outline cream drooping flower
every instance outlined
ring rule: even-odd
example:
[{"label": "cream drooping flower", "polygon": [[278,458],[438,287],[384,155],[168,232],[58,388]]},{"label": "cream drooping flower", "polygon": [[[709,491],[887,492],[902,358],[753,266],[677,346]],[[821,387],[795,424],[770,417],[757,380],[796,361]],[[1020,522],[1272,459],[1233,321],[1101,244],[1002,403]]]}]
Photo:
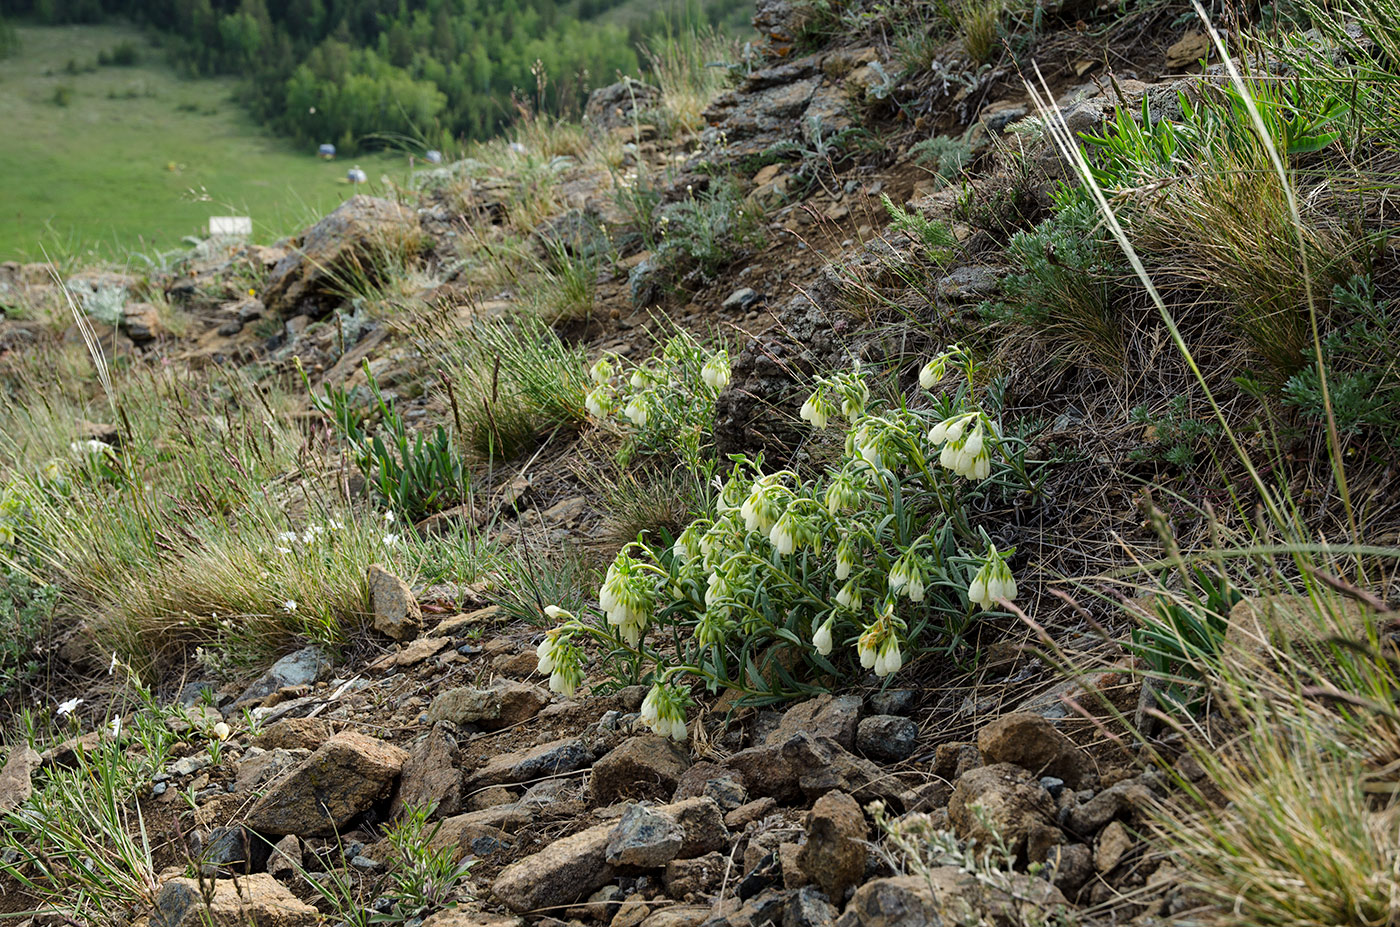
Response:
[{"label": "cream drooping flower", "polygon": [[712,389],[717,392],[721,391],[731,382],[731,371],[727,351],[722,350],[708,359],[702,368],[701,373],[702,380]]},{"label": "cream drooping flower", "polygon": [[993,544],[986,559],[970,584],[968,590],[968,600],[985,610],[990,610],[995,606],[998,599],[1013,601],[1018,593],[1016,582],[1006,562],[1006,558],[1010,554],[999,554]]},{"label": "cream drooping flower", "polygon": [[825,656],[831,653],[833,646],[832,635],[835,617],[829,619],[818,627],[813,634],[813,645],[819,654]]},{"label": "cream drooping flower", "polygon": [[643,701],[640,711],[640,719],[655,732],[678,741],[683,741],[689,736],[685,720],[685,713],[687,698],[683,692],[669,683],[653,685]]}]

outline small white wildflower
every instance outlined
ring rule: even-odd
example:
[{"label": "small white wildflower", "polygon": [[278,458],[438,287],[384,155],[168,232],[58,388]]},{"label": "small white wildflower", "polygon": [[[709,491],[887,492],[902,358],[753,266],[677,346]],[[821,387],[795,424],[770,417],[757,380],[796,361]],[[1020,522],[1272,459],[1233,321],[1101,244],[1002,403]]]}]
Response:
[{"label": "small white wildflower", "polygon": [[72,698],[62,702],[57,706],[56,713],[59,718],[64,717],[74,712],[84,701],[82,698]]},{"label": "small white wildflower", "polygon": [[282,602],[282,609],[289,614],[295,613],[298,608],[298,603],[293,599],[288,599]]}]

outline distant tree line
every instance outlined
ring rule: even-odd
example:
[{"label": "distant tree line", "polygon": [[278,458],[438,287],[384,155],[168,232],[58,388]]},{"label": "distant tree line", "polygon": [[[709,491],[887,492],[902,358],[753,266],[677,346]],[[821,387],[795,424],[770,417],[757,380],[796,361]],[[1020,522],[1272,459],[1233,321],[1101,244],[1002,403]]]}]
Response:
[{"label": "distant tree line", "polygon": [[4,58],[16,51],[18,47],[18,37],[12,25],[7,22],[4,17],[0,15],[0,58]]},{"label": "distant tree line", "polygon": [[[516,116],[510,96],[520,94],[532,107],[551,112],[577,107],[586,91],[639,68],[639,43],[662,24],[658,11],[624,25],[608,21],[607,15],[626,0],[4,0],[7,11],[49,23],[94,22],[118,15],[158,31],[174,65],[189,75],[233,74],[243,78],[244,101],[257,119],[272,130],[307,144],[331,141],[346,153],[399,136],[436,147],[449,138],[485,138],[496,134]],[[752,0],[689,0],[691,7],[672,10],[672,15],[703,22],[741,19]]]}]

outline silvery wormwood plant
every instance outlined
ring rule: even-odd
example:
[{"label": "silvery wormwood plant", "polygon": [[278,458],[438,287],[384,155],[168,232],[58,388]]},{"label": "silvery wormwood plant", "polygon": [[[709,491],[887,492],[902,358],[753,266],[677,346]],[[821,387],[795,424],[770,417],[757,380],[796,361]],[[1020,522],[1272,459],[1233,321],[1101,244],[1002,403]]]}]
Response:
[{"label": "silvery wormwood plant", "polygon": [[846,442],[838,463],[809,481],[788,470],[764,472],[761,461],[740,457],[718,488],[715,515],[694,520],[668,549],[638,540],[623,549],[609,568],[598,595],[601,617],[577,616],[552,606],[546,612],[557,622],[539,646],[540,670],[551,674],[551,688],[571,695],[584,678],[585,647],[590,641],[603,647],[615,676],[652,682],[641,717],[659,733],[684,740],[690,687],[697,679],[713,690],[732,687],[758,700],[776,700],[819,690],[802,677],[844,677],[862,667],[886,678],[920,655],[949,656],[961,646],[976,615],[1018,595],[1007,561],[1014,550],[1000,551],[968,517],[969,502],[997,486],[1033,492],[1023,440],[1007,435],[978,398],[973,360],[958,346],[935,357],[920,372],[920,386],[930,391],[955,370],[967,379],[954,395],[922,409],[872,403],[866,375],[859,367],[819,381],[800,414],[818,430],[843,421]]}]

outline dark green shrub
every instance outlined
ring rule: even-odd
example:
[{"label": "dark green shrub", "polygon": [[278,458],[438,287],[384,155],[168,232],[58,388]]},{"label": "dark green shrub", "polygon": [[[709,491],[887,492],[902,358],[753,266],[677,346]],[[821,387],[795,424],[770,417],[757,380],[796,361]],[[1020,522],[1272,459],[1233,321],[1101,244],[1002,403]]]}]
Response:
[{"label": "dark green shrub", "polygon": [[1115,280],[1120,275],[1116,251],[1099,225],[1098,213],[1092,204],[1066,193],[1061,196],[1059,211],[1033,229],[1012,235],[1006,252],[1020,272],[1007,276],[1003,288],[1007,301],[992,308],[993,314],[1026,327],[1068,349],[1073,358],[1118,374],[1124,369],[1127,337],[1120,314],[1114,310]]},{"label": "dark green shrub", "polygon": [[1198,420],[1189,415],[1187,395],[1178,395],[1172,399],[1162,414],[1155,414],[1146,406],[1137,406],[1130,411],[1130,421],[1144,426],[1148,431],[1148,443],[1130,452],[1129,458],[1137,461],[1161,460],[1185,469],[1195,465],[1196,454],[1202,443],[1219,435],[1221,426],[1214,419]]},{"label": "dark green shrub", "polygon": [[[1396,331],[1400,329],[1400,307],[1392,300],[1378,300],[1370,276],[1358,275],[1346,284],[1335,287],[1333,294],[1334,311],[1343,322],[1322,338],[1322,348],[1330,402],[1339,432],[1345,437],[1371,431],[1393,446],[1400,447],[1400,360],[1395,352]],[[1318,367],[1315,360],[1287,380],[1283,388],[1284,403],[1298,410],[1309,421],[1325,422],[1327,415]]]},{"label": "dark green shrub", "polygon": [[678,278],[688,273],[695,273],[703,279],[709,279],[734,260],[742,248],[761,246],[763,239],[761,213],[757,205],[746,200],[732,179],[716,182],[708,192],[689,193],[684,200],[662,209],[659,219],[661,242],[657,250],[658,261]]},{"label": "dark green shrub", "polygon": [[51,618],[57,598],[57,588],[39,583],[27,573],[11,566],[0,564],[0,695],[7,694],[41,669],[37,656],[36,642]]}]

